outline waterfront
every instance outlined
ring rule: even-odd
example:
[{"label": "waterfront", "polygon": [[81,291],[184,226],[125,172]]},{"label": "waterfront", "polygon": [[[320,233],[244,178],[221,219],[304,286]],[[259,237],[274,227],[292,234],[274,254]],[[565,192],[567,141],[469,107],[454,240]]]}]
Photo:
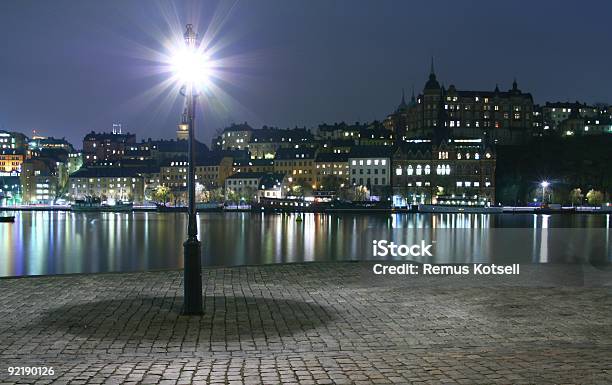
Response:
[{"label": "waterfront", "polygon": [[[410,258],[419,262],[438,263],[531,263],[550,262],[573,263],[580,262],[604,264],[610,262],[610,215],[456,214],[331,215],[321,214],[304,214],[302,222],[297,222],[295,214],[207,213],[199,215],[200,238],[203,242],[203,266],[228,266],[302,262],[380,259],[372,256],[372,241],[377,239],[409,244],[430,239],[436,241],[434,257]],[[82,213],[60,212],[13,212],[17,220],[12,224],[0,224],[0,273],[1,277],[82,273],[145,271],[182,268],[182,243],[185,237],[186,217],[180,213]],[[389,256],[381,259],[402,260],[407,258]]]}]

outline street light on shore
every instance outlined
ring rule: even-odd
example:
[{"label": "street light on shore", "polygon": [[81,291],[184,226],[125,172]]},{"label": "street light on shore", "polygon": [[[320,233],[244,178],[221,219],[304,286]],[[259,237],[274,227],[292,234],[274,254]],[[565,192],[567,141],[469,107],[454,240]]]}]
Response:
[{"label": "street light on shore", "polygon": [[542,181],[540,184],[542,188],[542,204],[544,204],[545,196],[545,192],[546,188],[551,184],[547,181]]},{"label": "street light on shore", "polygon": [[208,75],[207,68],[207,57],[198,51],[197,40],[197,35],[193,30],[193,24],[187,24],[184,36],[185,45],[181,51],[177,53],[173,59],[173,70],[182,84],[181,92],[186,98],[186,113],[181,124],[188,125],[188,232],[188,236],[183,245],[184,249],[184,305],[183,314],[190,315],[199,315],[203,313],[202,304],[201,244],[197,237],[198,233],[196,217],[195,195],[195,119],[196,99],[198,95],[198,85],[205,81]]}]

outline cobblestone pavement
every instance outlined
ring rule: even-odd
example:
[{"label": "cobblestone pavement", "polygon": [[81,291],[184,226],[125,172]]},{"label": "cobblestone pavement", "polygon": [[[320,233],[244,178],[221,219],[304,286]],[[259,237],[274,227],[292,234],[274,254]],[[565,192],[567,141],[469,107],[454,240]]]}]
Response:
[{"label": "cobblestone pavement", "polygon": [[[205,315],[198,317],[181,316],[182,278],[180,271],[141,273],[86,275],[9,279],[0,279],[0,384],[16,383],[95,384],[410,384],[538,384],[553,383],[612,384],[612,272],[581,265],[522,265],[520,277],[439,276],[435,277],[373,276],[370,263],[315,263],[307,264],[204,269]],[[46,377],[10,377],[9,366],[52,366],[56,374]]]}]

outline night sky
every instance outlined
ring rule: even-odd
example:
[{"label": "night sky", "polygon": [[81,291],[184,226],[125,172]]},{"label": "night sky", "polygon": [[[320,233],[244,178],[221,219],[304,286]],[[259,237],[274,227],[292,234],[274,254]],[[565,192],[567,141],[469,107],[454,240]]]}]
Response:
[{"label": "night sky", "polygon": [[229,62],[222,78],[214,82],[221,91],[206,100],[200,116],[198,137],[208,142],[217,130],[233,122],[248,121],[252,126],[313,127],[322,122],[345,121],[349,122],[382,119],[397,106],[403,86],[409,94],[413,84],[418,94],[428,76],[430,57],[434,56],[438,79],[445,85],[455,84],[459,89],[493,90],[496,83],[507,90],[515,76],[521,89],[533,93],[536,102],[561,101],[611,102],[612,78],[612,3],[607,1],[555,2],[442,1],[429,2],[389,1],[279,1],[204,2],[102,1],[44,1],[0,0],[0,128],[59,137],[64,136],[80,148],[85,132],[110,130],[113,122],[119,121],[139,139],[174,137],[182,101],[172,90],[152,98],[150,90],[168,76],[156,72],[156,51],[162,50],[161,37],[171,35],[172,27],[194,22],[202,35],[207,27],[218,32],[213,43],[219,48],[212,57]]}]

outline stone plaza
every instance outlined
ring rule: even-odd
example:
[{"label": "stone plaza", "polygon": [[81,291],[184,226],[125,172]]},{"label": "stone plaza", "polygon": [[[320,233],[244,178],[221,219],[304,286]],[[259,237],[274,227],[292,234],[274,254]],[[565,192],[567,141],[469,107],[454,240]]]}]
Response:
[{"label": "stone plaza", "polygon": [[[32,277],[0,280],[0,384],[26,383],[55,384],[571,384],[612,384],[612,270],[586,265],[521,265],[520,276],[374,276],[371,262],[330,262],[203,269],[205,312],[204,316],[182,316],[182,271]],[[9,376],[8,367],[54,367],[53,376]]]}]

